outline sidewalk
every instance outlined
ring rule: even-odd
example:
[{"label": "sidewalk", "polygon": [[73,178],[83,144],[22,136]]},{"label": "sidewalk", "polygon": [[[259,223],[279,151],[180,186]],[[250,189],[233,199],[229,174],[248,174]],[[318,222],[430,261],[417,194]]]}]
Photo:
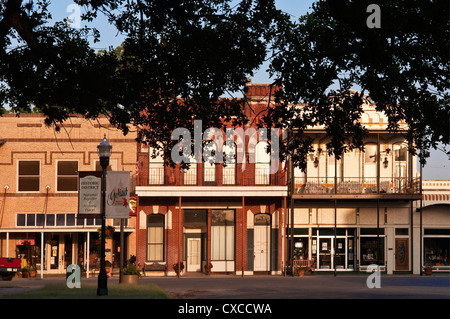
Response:
[{"label": "sidewalk", "polygon": [[[369,274],[338,274],[337,276],[316,274],[311,276],[300,277],[268,276],[250,276],[244,277],[232,275],[214,275],[208,276],[203,275],[197,276],[167,277],[143,277],[139,280],[141,285],[150,284],[156,284],[160,287],[173,299],[310,299],[450,299],[450,274],[438,274],[430,276],[406,275],[382,275],[380,279],[380,288],[369,288],[367,284]],[[18,278],[8,281],[0,281],[0,295],[14,292],[40,288],[47,284],[58,283],[65,283],[65,276],[46,276],[42,279],[38,278],[26,279]],[[97,277],[82,278],[82,282],[97,283]],[[120,277],[114,276],[108,279],[108,283],[118,283]]]}]

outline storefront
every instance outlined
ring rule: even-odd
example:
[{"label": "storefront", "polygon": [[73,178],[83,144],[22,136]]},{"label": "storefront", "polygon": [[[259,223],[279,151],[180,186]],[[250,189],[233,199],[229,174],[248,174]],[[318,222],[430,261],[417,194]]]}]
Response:
[{"label": "storefront", "polygon": [[450,229],[446,228],[425,228],[424,231],[423,245],[424,249],[424,266],[428,265],[433,267],[433,270],[444,270],[449,271],[450,269],[449,259],[450,243]]},{"label": "storefront", "polygon": [[342,271],[353,271],[356,267],[356,257],[355,253],[356,247],[355,234],[356,228],[306,228],[302,229],[295,229],[294,236],[294,259],[314,259],[315,265],[317,271],[337,270]]},{"label": "storefront", "polygon": [[[28,221],[21,229],[2,229],[0,236],[0,247],[2,247],[2,256],[7,257],[22,258],[22,267],[36,270],[39,275],[48,274],[64,274],[69,264],[79,264],[88,274],[94,274],[100,269],[100,239],[99,228],[101,224],[100,219],[76,219],[73,226],[67,216],[73,214],[55,214],[59,216],[65,216],[66,219],[59,218],[60,222],[58,226],[51,227],[54,214],[48,214],[46,227],[37,228],[36,221],[36,214],[17,214],[19,224],[23,218]],[[106,244],[106,258],[111,261],[114,267],[118,267],[120,262],[120,232],[114,232],[111,237],[107,237]],[[124,252],[128,251],[127,246],[130,229],[124,233]]]}]

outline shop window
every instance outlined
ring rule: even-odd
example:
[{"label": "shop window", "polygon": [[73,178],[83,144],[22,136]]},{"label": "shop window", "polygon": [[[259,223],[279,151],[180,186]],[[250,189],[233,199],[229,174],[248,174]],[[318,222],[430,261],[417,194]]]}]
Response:
[{"label": "shop window", "polygon": [[19,161],[18,175],[18,191],[27,192],[35,191],[38,192],[40,183],[40,161]]},{"label": "shop window", "polygon": [[424,240],[424,261],[425,265],[428,264],[434,266],[450,266],[449,261],[450,237],[425,237]]},{"label": "shop window", "polygon": [[147,260],[154,261],[164,261],[164,216],[160,214],[152,214],[147,216]]},{"label": "shop window", "polygon": [[78,191],[78,161],[58,161],[57,168],[57,191],[65,192],[74,191]]},{"label": "shop window", "polygon": [[230,261],[234,260],[235,232],[235,214],[233,210],[211,210],[211,260],[216,261]]},{"label": "shop window", "polygon": [[385,265],[384,256],[384,237],[360,237],[360,262],[361,266],[367,266],[372,264]]}]

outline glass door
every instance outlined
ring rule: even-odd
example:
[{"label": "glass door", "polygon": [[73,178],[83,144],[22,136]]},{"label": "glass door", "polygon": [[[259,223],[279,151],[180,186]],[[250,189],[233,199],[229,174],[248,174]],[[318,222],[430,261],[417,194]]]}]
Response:
[{"label": "glass door", "polygon": [[347,268],[346,265],[346,252],[345,254],[346,248],[346,238],[337,238],[336,241],[336,252],[334,260],[334,265],[336,269],[343,269]]},{"label": "glass door", "polygon": [[332,267],[332,239],[330,238],[319,238],[318,255],[318,268],[321,269],[331,269]]}]

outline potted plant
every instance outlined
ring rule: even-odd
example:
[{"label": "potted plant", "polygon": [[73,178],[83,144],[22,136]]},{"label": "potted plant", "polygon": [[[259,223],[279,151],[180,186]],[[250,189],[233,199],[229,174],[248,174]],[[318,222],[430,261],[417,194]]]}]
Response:
[{"label": "potted plant", "polygon": [[29,275],[31,278],[35,278],[36,276],[36,268],[34,266],[30,266],[29,269]]},{"label": "potted plant", "polygon": [[177,274],[181,274],[181,273],[184,269],[184,265],[182,261],[179,265],[178,263],[173,264],[173,268],[174,270]]},{"label": "potted plant", "polygon": [[298,277],[302,277],[306,274],[305,273],[311,270],[311,268],[307,266],[298,266],[294,268],[294,271],[300,276]]},{"label": "potted plant", "polygon": [[128,284],[138,284],[138,280],[140,276],[141,278],[141,273],[138,267],[136,264],[129,261],[127,264],[127,266],[122,269],[121,276],[121,283]]},{"label": "potted plant", "polygon": [[21,269],[22,277],[23,278],[29,278],[30,272],[30,271],[28,267],[25,267]]},{"label": "potted plant", "polygon": [[206,263],[208,264],[205,264],[204,269],[205,269],[205,273],[208,275],[210,275],[211,271],[211,270],[213,267],[214,266],[210,263]]},{"label": "potted plant", "polygon": [[431,276],[432,274],[432,264],[430,263],[426,263],[425,268],[424,266],[425,275],[427,276]]},{"label": "potted plant", "polygon": [[80,269],[82,277],[86,277],[86,268],[85,268],[83,263],[81,263],[77,265],[81,268]]}]

